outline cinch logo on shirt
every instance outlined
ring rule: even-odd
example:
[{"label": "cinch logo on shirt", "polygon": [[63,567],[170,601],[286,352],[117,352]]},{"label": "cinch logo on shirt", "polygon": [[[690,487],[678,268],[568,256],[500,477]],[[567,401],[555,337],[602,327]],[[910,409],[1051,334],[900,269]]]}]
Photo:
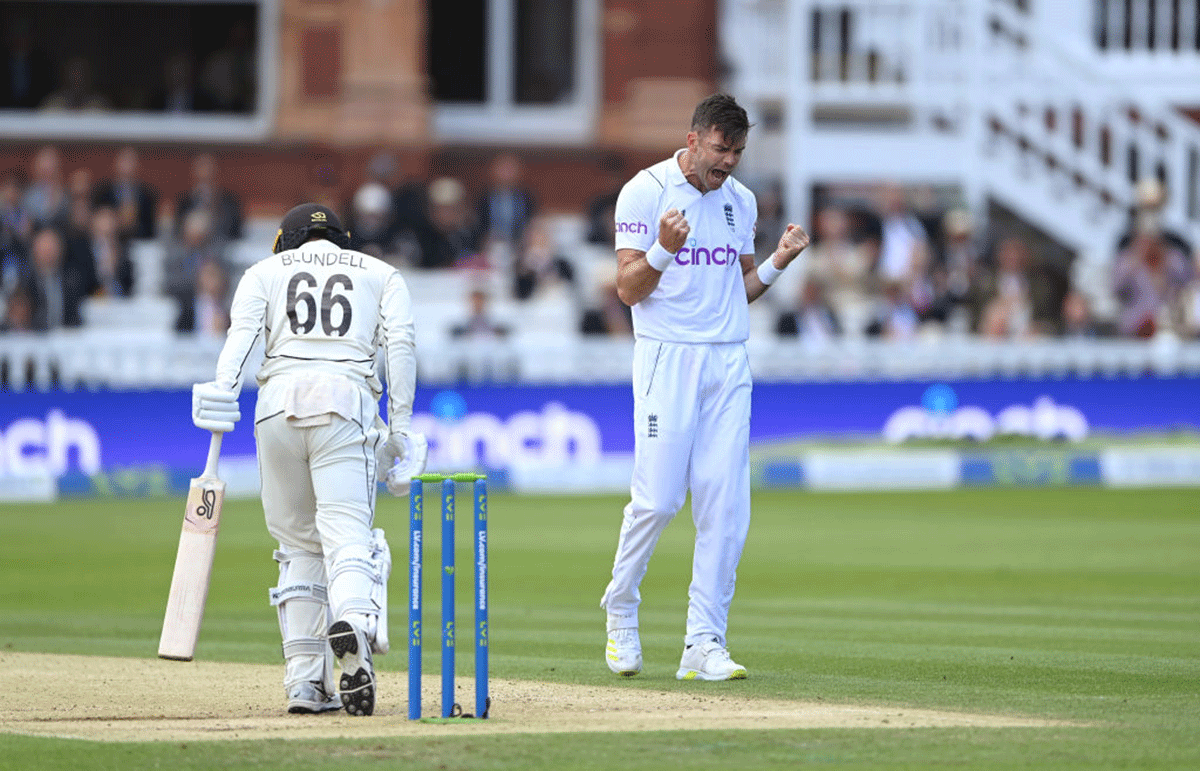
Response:
[{"label": "cinch logo on shirt", "polygon": [[646,224],[641,222],[622,222],[618,221],[616,224],[616,233],[648,234],[649,230]]},{"label": "cinch logo on shirt", "polygon": [[704,246],[698,246],[694,238],[676,253],[674,260],[676,264],[683,266],[692,265],[718,265],[722,266],[731,265],[737,262],[738,252],[737,248],[731,245],[718,246],[711,248]]}]

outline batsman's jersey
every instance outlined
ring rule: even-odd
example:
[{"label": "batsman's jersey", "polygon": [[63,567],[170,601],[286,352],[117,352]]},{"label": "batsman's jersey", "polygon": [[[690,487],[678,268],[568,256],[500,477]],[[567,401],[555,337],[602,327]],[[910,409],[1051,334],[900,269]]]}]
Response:
[{"label": "batsman's jersey", "polygon": [[748,337],[748,306],[739,255],[752,253],[757,208],[754,194],[730,176],[721,187],[703,194],[686,180],[677,162],[682,149],[673,157],[641,171],[623,187],[616,205],[616,248],[648,251],[658,237],[660,215],[673,208],[682,211],[690,227],[688,239],[665,270],[654,292],[631,308],[635,337],[665,342],[696,343],[744,342]]},{"label": "batsman's jersey", "polygon": [[266,258],[247,269],[236,289],[231,310],[231,326],[217,365],[216,380],[223,386],[235,388],[241,381],[248,356],[260,334],[264,337],[265,358],[256,378],[261,386],[274,377],[346,378],[370,389],[377,401],[382,392],[376,361],[377,349],[382,345],[385,356],[382,362],[389,388],[389,420],[392,433],[408,429],[415,386],[414,329],[409,291],[398,270],[369,255],[341,248],[323,239]]}]

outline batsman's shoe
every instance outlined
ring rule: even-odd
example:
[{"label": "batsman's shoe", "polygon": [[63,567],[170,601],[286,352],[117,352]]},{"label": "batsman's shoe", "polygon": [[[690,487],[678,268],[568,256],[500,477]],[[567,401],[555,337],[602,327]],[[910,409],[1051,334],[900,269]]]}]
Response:
[{"label": "batsman's shoe", "polygon": [[634,628],[611,630],[608,635],[606,651],[606,661],[611,671],[622,676],[633,676],[638,674],[642,669],[643,660],[638,630]]},{"label": "batsman's shoe", "polygon": [[732,660],[727,649],[715,640],[695,644],[686,648],[681,659],[681,664],[675,676],[680,680],[692,680],[721,681],[747,678],[747,670]]},{"label": "batsman's shoe", "polygon": [[364,633],[347,621],[339,620],[329,628],[328,637],[330,646],[335,656],[339,661],[342,672],[339,684],[339,692],[341,703],[350,715],[368,716],[373,714],[375,703],[375,677],[369,644]]},{"label": "batsman's shoe", "polygon": [[326,693],[323,684],[318,682],[303,682],[292,686],[288,693],[288,712],[295,714],[315,714],[342,709],[342,702],[337,696]]}]

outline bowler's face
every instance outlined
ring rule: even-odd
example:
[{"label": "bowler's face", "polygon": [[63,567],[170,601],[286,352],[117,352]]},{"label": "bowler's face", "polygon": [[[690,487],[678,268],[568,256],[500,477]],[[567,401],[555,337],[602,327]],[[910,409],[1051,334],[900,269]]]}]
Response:
[{"label": "bowler's face", "polygon": [[744,137],[736,143],[728,140],[721,131],[714,129],[707,129],[700,132],[688,132],[688,149],[692,154],[693,170],[701,192],[708,192],[719,188],[732,173],[738,164],[747,144]]}]

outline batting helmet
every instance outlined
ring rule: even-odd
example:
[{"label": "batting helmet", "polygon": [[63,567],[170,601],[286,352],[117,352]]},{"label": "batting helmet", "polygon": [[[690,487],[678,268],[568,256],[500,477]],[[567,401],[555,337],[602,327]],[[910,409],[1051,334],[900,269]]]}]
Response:
[{"label": "batting helmet", "polygon": [[273,246],[273,252],[277,253],[295,248],[306,241],[315,232],[319,232],[340,245],[348,236],[336,214],[327,207],[314,203],[305,203],[292,208],[283,218]]}]

